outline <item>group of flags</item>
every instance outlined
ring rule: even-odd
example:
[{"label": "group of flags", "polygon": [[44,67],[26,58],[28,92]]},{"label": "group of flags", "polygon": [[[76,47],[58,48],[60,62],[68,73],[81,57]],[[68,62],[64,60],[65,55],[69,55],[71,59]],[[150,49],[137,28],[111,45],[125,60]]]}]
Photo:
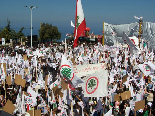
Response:
[{"label": "group of flags", "polygon": [[107,95],[107,89],[108,75],[108,71],[104,69],[102,70],[96,71],[92,74],[90,75],[86,75],[86,76],[83,80],[75,75],[74,72],[72,65],[67,59],[65,55],[62,56],[60,71],[60,74],[65,81],[66,79],[68,83],[74,88],[78,86],[79,85],[81,85],[83,89],[84,93],[84,97],[103,97]]},{"label": "group of flags", "polygon": [[[72,25],[75,29],[74,30],[74,35],[75,39],[74,40],[74,44],[73,48],[75,48],[78,44],[78,39],[83,33],[86,29],[86,21],[84,15],[83,9],[82,7],[81,0],[77,0],[76,3],[76,7],[75,22],[75,27],[72,21],[71,22],[71,27]],[[127,35],[123,32],[123,36],[122,38],[125,42],[126,40],[126,42],[131,50],[131,54],[136,53],[138,51],[133,42],[131,42],[131,41]]]}]

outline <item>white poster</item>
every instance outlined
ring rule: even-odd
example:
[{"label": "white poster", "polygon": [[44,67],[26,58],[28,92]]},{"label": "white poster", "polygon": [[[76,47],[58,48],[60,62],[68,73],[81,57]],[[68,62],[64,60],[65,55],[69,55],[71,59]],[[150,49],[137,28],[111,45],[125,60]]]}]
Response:
[{"label": "white poster", "polygon": [[85,97],[103,97],[107,96],[108,92],[107,90],[108,76],[108,72],[107,70],[103,70],[99,72],[96,72],[90,75],[85,78],[85,83],[83,84],[84,96]]},{"label": "white poster", "polygon": [[2,45],[5,45],[5,38],[2,38]]},{"label": "white poster", "polygon": [[105,63],[100,63],[96,64],[92,64],[78,65],[73,65],[73,69],[76,76],[80,77],[85,76],[89,74],[92,74],[96,71],[100,71],[106,68]]}]

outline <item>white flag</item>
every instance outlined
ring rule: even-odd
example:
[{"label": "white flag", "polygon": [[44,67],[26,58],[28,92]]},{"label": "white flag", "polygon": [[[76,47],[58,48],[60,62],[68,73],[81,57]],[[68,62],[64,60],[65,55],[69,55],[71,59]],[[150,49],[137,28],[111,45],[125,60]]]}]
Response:
[{"label": "white flag", "polygon": [[139,69],[147,76],[151,73],[151,67],[147,64],[149,63],[144,62],[146,63],[140,64],[138,65]]},{"label": "white flag", "polygon": [[110,110],[105,114],[103,115],[106,116],[111,116],[112,114],[112,108],[110,108]]},{"label": "white flag", "polygon": [[101,70],[103,71],[93,73],[92,75],[85,77],[87,78],[84,84],[83,83],[84,97],[103,97],[107,96],[107,89],[108,75],[108,71],[106,70]]},{"label": "white flag", "polygon": [[154,70],[155,70],[155,66],[152,62],[148,61],[148,65]]},{"label": "white flag", "polygon": [[51,89],[59,85],[59,83],[58,78],[55,82],[50,85],[50,89]]},{"label": "white flag", "polygon": [[5,80],[5,74],[3,64],[2,62],[1,66],[0,71],[1,69],[1,78],[4,82]]},{"label": "white flag", "polygon": [[74,74],[73,69],[71,64],[67,59],[65,55],[62,56],[60,71],[60,75],[64,78],[71,80],[74,78]]},{"label": "white flag", "polygon": [[60,75],[67,80],[70,80],[74,86],[76,86],[81,83],[83,83],[83,81],[81,79],[74,75],[74,73],[73,68],[71,64],[67,59],[65,55],[62,56],[60,71]]},{"label": "white flag", "polygon": [[76,26],[74,24],[71,19],[71,26],[74,27]]},{"label": "white flag", "polygon": [[22,114],[25,114],[25,110],[26,112],[25,107],[25,102],[24,93],[23,91],[22,97],[22,101],[21,105],[22,109]]}]

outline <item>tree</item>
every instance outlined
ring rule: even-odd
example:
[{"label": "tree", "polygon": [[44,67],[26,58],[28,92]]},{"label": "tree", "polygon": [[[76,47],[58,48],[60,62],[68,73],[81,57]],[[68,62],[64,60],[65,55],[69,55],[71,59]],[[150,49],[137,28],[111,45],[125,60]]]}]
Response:
[{"label": "tree", "polygon": [[7,39],[5,40],[7,41],[13,38],[16,38],[16,34],[15,30],[11,29],[10,31],[6,28],[4,28],[0,33],[0,37],[3,38]]},{"label": "tree", "polygon": [[48,40],[55,41],[61,38],[61,33],[59,32],[57,27],[56,26],[52,26],[52,25],[47,23],[43,23],[42,22],[41,27],[39,30],[39,35],[41,40],[48,41]]},{"label": "tree", "polygon": [[0,38],[5,38],[6,41],[10,41],[8,40],[13,39],[23,38],[23,42],[25,39],[26,41],[24,33],[22,31],[26,28],[22,27],[16,34],[16,32],[13,28],[12,30],[10,23],[11,23],[8,19],[7,21],[7,25],[3,30],[1,27],[0,32]]},{"label": "tree", "polygon": [[6,42],[7,41],[13,38],[16,38],[16,33],[14,29],[11,29],[10,25],[10,21],[8,19],[7,21],[7,26],[0,32],[0,36],[1,38],[5,38]]},{"label": "tree", "polygon": [[26,41],[26,38],[23,32],[23,30],[26,28],[22,27],[16,34],[17,38],[22,38],[22,41]]},{"label": "tree", "polygon": [[23,32],[22,31],[26,28],[22,27],[17,33],[17,38],[21,38],[21,37],[25,36]]}]

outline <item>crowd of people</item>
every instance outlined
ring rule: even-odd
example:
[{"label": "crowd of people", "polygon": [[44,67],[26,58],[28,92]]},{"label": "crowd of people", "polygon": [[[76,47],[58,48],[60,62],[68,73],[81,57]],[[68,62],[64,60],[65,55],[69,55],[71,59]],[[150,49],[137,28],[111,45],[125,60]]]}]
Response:
[{"label": "crowd of people", "polygon": [[[155,114],[155,88],[154,90],[155,82],[155,75],[154,71],[155,67],[154,63],[154,52],[145,47],[146,48],[141,47],[136,53],[130,54],[132,49],[125,47],[120,46],[118,47],[111,46],[111,47],[104,45],[103,47],[100,43],[93,45],[88,45],[82,44],[74,49],[57,44],[48,46],[42,45],[37,48],[32,49],[26,46],[21,46],[14,48],[0,48],[0,70],[1,68],[0,77],[0,106],[2,110],[3,110],[8,102],[8,100],[12,101],[12,105],[15,107],[11,114],[14,115],[23,115],[21,114],[29,115],[31,110],[33,111],[41,109],[41,115],[50,116],[73,116],[103,116],[101,115],[110,116],[147,116]],[[73,65],[80,65],[97,64],[102,63],[106,65],[105,70],[108,70],[107,95],[98,97],[85,97],[83,93],[83,89],[80,85],[73,88],[69,86],[62,78],[60,74],[60,69],[62,57],[65,54],[69,62]],[[19,76],[26,81],[24,85],[18,84],[17,80]],[[9,77],[11,80],[11,84],[8,80]],[[82,79],[86,77],[84,77],[78,77]],[[124,98],[124,93],[126,94]]]}]

